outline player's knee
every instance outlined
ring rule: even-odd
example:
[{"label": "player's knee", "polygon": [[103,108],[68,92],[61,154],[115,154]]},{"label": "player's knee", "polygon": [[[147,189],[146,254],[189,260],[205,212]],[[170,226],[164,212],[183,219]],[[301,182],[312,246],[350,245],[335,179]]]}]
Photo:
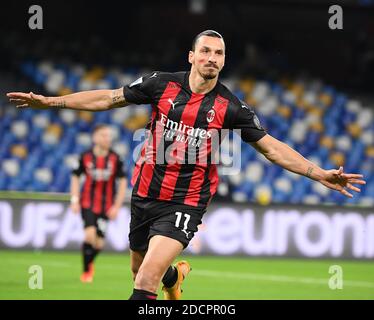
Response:
[{"label": "player's knee", "polygon": [[93,246],[95,246],[96,242],[96,238],[94,234],[93,236],[91,233],[86,233],[84,239],[85,242],[91,244]]},{"label": "player's knee", "polygon": [[93,227],[89,227],[85,229],[84,236],[84,241],[91,244],[91,245],[95,246],[96,242],[96,229]]},{"label": "player's knee", "polygon": [[138,288],[152,292],[156,292],[160,281],[162,276],[162,272],[157,272],[159,271],[154,268],[144,268],[140,267],[140,268],[137,272],[137,274],[135,280],[135,287]]},{"label": "player's knee", "polygon": [[104,240],[103,240],[100,238],[98,238],[96,242],[95,247],[97,250],[102,250],[104,246],[105,243]]}]

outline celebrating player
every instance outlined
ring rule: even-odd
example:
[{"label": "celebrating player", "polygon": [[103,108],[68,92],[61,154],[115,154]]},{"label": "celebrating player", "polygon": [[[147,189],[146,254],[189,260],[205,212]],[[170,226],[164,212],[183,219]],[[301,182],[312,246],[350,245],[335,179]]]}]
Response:
[{"label": "celebrating player", "polygon": [[[73,170],[71,180],[71,208],[74,213],[81,213],[84,224],[84,242],[82,246],[83,264],[83,272],[81,276],[81,282],[92,282],[94,274],[94,260],[102,249],[104,245],[104,240],[108,219],[115,219],[124,200],[126,187],[126,180],[122,162],[119,156],[111,149],[112,139],[111,130],[108,126],[102,125],[97,125],[93,131],[93,148],[85,152],[80,156],[79,165]],[[80,183],[79,176],[85,174],[85,181],[83,186],[82,193],[80,193]],[[116,188],[116,181],[118,178],[118,188]]]},{"label": "celebrating player", "polygon": [[[361,191],[354,184],[363,185],[362,175],[345,173],[342,168],[335,170],[324,170],[306,159],[290,147],[274,138],[265,132],[252,108],[232,94],[227,88],[217,80],[225,62],[225,44],[222,36],[216,31],[206,30],[195,37],[188,58],[191,68],[189,72],[168,73],[164,72],[153,72],[120,89],[87,91],[59,97],[46,97],[29,93],[9,93],[7,97],[19,107],[30,107],[37,108],[54,107],[96,111],[106,110],[132,104],[152,104],[152,117],[147,127],[149,135],[143,148],[132,177],[133,191],[131,203],[130,242],[131,266],[134,278],[134,290],[130,299],[156,299],[157,288],[162,279],[165,299],[179,299],[181,295],[181,283],[190,270],[189,264],[185,261],[178,262],[174,268],[171,264],[174,260],[190,242],[217,188],[218,178],[216,165],[211,161],[212,141],[216,131],[241,129],[241,138],[252,146],[272,162],[286,169],[319,182],[327,187],[340,192],[345,196],[352,197],[348,190]],[[196,161],[189,163],[190,155],[204,153],[208,161]],[[164,157],[166,161],[157,161]]]}]

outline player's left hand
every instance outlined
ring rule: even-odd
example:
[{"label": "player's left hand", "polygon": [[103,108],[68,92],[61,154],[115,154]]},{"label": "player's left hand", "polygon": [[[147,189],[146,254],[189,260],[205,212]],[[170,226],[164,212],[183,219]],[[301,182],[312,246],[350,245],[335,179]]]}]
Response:
[{"label": "player's left hand", "polygon": [[28,93],[20,92],[9,92],[11,93],[7,93],[7,97],[8,97],[10,102],[15,104],[17,108],[30,108],[28,107],[35,109],[46,109],[49,107],[48,98],[42,95],[38,95],[33,93],[33,92]]},{"label": "player's left hand", "polygon": [[352,184],[365,185],[366,181],[362,179],[364,175],[358,174],[349,174],[343,172],[343,167],[341,167],[337,170],[335,169],[326,171],[326,175],[323,179],[318,181],[325,186],[331,189],[338,191],[347,197],[351,198],[354,196],[346,190],[348,189],[357,192],[359,192],[362,190]]},{"label": "player's left hand", "polygon": [[107,214],[109,218],[109,219],[114,220],[118,215],[120,207],[115,205],[113,205],[109,210]]}]

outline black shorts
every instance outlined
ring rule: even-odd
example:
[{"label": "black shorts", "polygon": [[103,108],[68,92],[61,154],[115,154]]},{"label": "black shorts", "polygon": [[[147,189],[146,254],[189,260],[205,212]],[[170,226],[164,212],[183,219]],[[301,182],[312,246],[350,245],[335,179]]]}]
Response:
[{"label": "black shorts", "polygon": [[131,216],[129,237],[130,249],[134,251],[147,251],[149,239],[155,235],[162,235],[177,240],[182,243],[185,249],[197,230],[198,225],[202,223],[201,219],[206,210],[204,209],[198,209],[192,206],[174,203],[169,201],[164,201],[146,198],[142,198],[137,196],[132,196],[131,203]]},{"label": "black shorts", "polygon": [[106,231],[108,222],[108,218],[106,214],[105,213],[97,214],[96,214],[89,209],[86,209],[82,208],[81,214],[84,222],[84,228],[91,227],[89,226],[93,226],[96,228],[97,232],[97,236],[104,238],[105,236]]}]

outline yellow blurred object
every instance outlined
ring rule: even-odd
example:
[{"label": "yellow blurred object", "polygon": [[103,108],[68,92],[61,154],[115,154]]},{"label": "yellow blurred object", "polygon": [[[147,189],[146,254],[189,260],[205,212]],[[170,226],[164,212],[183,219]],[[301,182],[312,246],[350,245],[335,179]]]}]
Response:
[{"label": "yellow blurred object", "polygon": [[12,147],[11,145],[10,151],[13,156],[23,159],[27,157],[28,153],[28,152],[25,146],[23,145],[13,145]]},{"label": "yellow blurred object", "polygon": [[320,133],[324,131],[324,127],[322,122],[318,121],[314,122],[310,125],[310,128],[312,131]]},{"label": "yellow blurred object", "polygon": [[250,94],[248,94],[245,99],[245,102],[250,106],[256,108],[257,104],[257,102],[255,98]]},{"label": "yellow blurred object", "polygon": [[48,134],[52,134],[59,138],[61,135],[63,130],[61,126],[57,124],[52,124],[47,127],[46,131]]},{"label": "yellow blurred object", "polygon": [[345,162],[345,157],[343,153],[341,152],[335,152],[330,155],[330,159],[337,167],[342,166],[344,166]]},{"label": "yellow blurred object", "polygon": [[255,83],[256,82],[252,79],[244,79],[239,82],[239,88],[246,94],[247,94],[251,92]]},{"label": "yellow blurred object", "polygon": [[374,146],[368,146],[366,150],[366,155],[369,157],[374,158]]},{"label": "yellow blurred object", "polygon": [[291,85],[290,91],[298,98],[299,98],[303,95],[304,91],[304,87],[300,84],[296,84],[298,83]]},{"label": "yellow blurred object", "polygon": [[272,199],[272,195],[270,189],[269,191],[265,190],[261,190],[256,193],[256,199],[259,204],[264,206],[269,205]]},{"label": "yellow blurred object", "polygon": [[73,93],[73,92],[70,88],[66,87],[62,87],[58,92],[58,95],[61,96]]},{"label": "yellow blurred object", "polygon": [[79,114],[79,118],[84,121],[87,122],[92,122],[93,120],[93,114],[92,112],[84,111],[80,111]]},{"label": "yellow blurred object", "polygon": [[89,71],[83,76],[83,80],[92,81],[90,82],[95,82],[103,78],[103,77],[105,73],[103,68],[96,66]]},{"label": "yellow blurred object", "polygon": [[305,100],[301,99],[302,98],[297,98],[295,103],[298,108],[304,110],[305,110],[309,107],[308,106]]},{"label": "yellow blurred object", "polygon": [[322,93],[319,97],[320,102],[326,106],[330,106],[332,102],[332,98],[331,95],[324,93]]},{"label": "yellow blurred object", "polygon": [[290,118],[290,117],[292,113],[291,109],[289,109],[291,108],[285,105],[281,105],[277,108],[277,112],[283,117],[286,118]]},{"label": "yellow blurred object", "polygon": [[320,145],[328,149],[330,149],[334,147],[334,141],[331,137],[327,136],[323,136],[320,140]]},{"label": "yellow blurred object", "polygon": [[350,133],[352,137],[357,138],[360,136],[361,136],[362,130],[360,126],[356,123],[352,123],[347,126],[347,129],[349,133]]},{"label": "yellow blurred object", "polygon": [[324,110],[319,108],[315,106],[310,106],[310,108],[308,110],[309,113],[316,116],[320,118],[322,118],[324,111]]}]

